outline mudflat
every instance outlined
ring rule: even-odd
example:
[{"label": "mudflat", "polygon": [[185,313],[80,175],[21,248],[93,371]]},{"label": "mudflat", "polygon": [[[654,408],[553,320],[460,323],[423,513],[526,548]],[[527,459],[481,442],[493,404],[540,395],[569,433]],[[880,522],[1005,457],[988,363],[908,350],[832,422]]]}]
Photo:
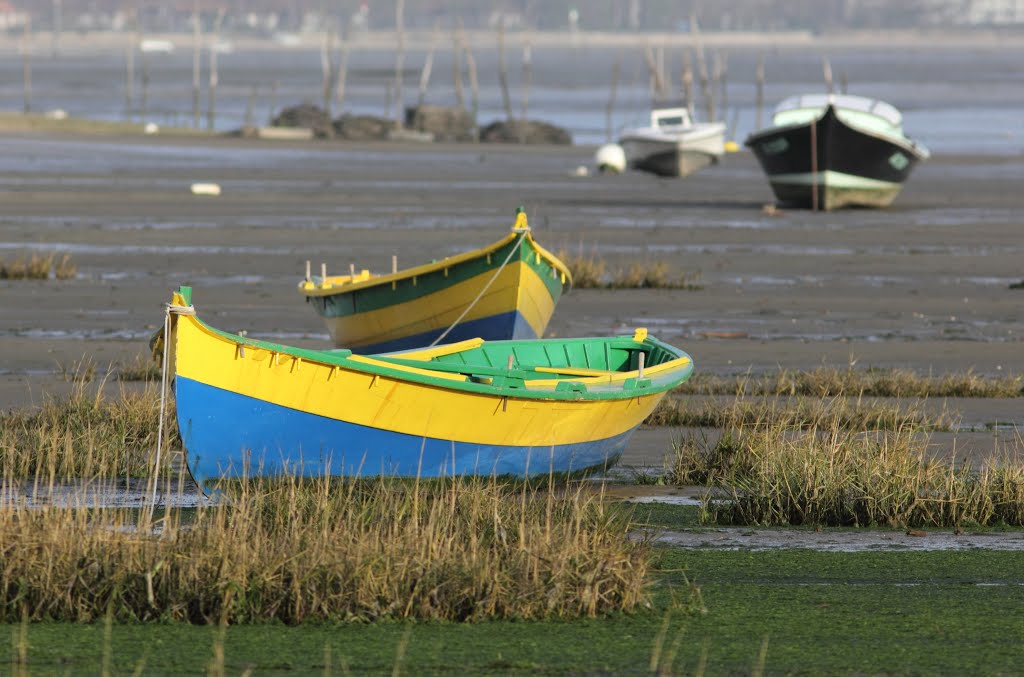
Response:
[{"label": "mudflat", "polygon": [[[328,347],[325,328],[295,290],[308,260],[331,273],[355,268],[388,271],[394,254],[402,268],[497,241],[512,226],[516,206],[525,206],[537,239],[551,251],[601,256],[611,268],[663,262],[676,274],[700,272],[701,290],[574,290],[562,299],[548,330],[551,336],[609,335],[642,327],[693,354],[698,371],[725,374],[832,366],[903,367],[934,374],[967,370],[987,374],[1020,373],[1024,344],[1024,291],[1009,288],[1024,277],[1021,213],[1024,158],[1017,156],[936,156],[919,168],[891,209],[826,213],[764,209],[774,198],[752,155],[742,152],[682,181],[636,174],[579,176],[575,169],[592,165],[593,147],[501,147],[473,145],[298,143],[219,138],[169,138],[0,135],[0,185],[4,206],[0,219],[0,260],[39,253],[70,254],[78,272],[74,280],[0,281],[0,409],[20,407],[67,386],[56,372],[87,355],[102,367],[145,353],[173,287],[190,284],[199,314],[216,327],[306,347]],[[218,182],[220,197],[191,195],[193,182]],[[664,432],[638,453],[659,458],[667,445]],[[994,419],[1015,413],[1003,403]]]}]

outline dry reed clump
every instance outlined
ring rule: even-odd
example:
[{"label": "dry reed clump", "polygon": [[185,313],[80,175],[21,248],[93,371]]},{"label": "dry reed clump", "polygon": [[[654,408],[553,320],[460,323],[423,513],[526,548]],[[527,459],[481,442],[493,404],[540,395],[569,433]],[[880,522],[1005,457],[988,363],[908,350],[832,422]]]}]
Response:
[{"label": "dry reed clump", "polygon": [[[142,476],[150,470],[150,455],[156,446],[160,406],[159,389],[151,386],[137,393],[121,387],[115,396],[107,396],[105,381],[93,387],[89,387],[89,379],[79,378],[67,397],[48,397],[40,407],[0,413],[0,467],[7,478],[47,477],[51,478],[77,478]],[[166,443],[180,447],[173,414],[165,418]]]},{"label": "dry reed clump", "polygon": [[573,280],[573,287],[581,289],[640,289],[644,288],[698,290],[703,289],[700,272],[673,274],[668,265],[663,261],[647,262],[633,262],[624,267],[611,271],[604,260],[595,254],[585,255],[581,253],[574,256],[563,250],[557,255],[571,271]]},{"label": "dry reed clump", "polygon": [[868,433],[843,428],[839,416],[820,420],[812,429],[780,425],[732,428],[714,443],[704,435],[689,435],[678,442],[668,463],[667,473],[673,482],[707,484],[718,488],[719,498],[705,498],[704,519],[718,523],[753,525],[789,525],[949,527],[967,524],[1024,526],[1024,466],[1008,457],[979,470],[930,457],[928,439],[911,419],[889,431]]},{"label": "dry reed clump", "polygon": [[23,256],[16,257],[9,265],[6,261],[0,261],[0,279],[22,280],[26,279],[41,280],[50,279],[52,274],[53,279],[64,280],[74,278],[77,272],[77,266],[72,262],[70,254],[63,254],[58,261],[56,253],[43,256],[33,253],[28,259]]},{"label": "dry reed clump", "polygon": [[749,396],[802,395],[818,397],[832,397],[840,395],[859,395],[873,397],[912,397],[921,398],[954,397],[1003,398],[1024,396],[1024,375],[984,376],[970,371],[939,376],[923,375],[905,369],[872,369],[862,370],[821,367],[810,371],[780,370],[777,374],[745,375],[725,378],[707,374],[697,374],[676,390],[680,392],[713,395],[745,395]]},{"label": "dry reed clump", "polygon": [[232,486],[226,499],[198,509],[185,525],[178,510],[166,515],[160,535],[132,528],[125,513],[108,509],[85,510],[8,508],[0,511],[0,541],[5,547],[0,563],[0,622],[16,622],[26,609],[33,620],[93,621],[109,613],[115,621],[177,621],[195,623],[350,621],[421,619],[456,621],[593,617],[646,604],[651,546],[628,537],[629,522],[584,487],[535,489],[505,485],[496,480],[467,478],[416,483],[391,479],[338,482],[281,478],[273,481],[253,480]]},{"label": "dry reed clump", "polygon": [[665,398],[645,421],[646,425],[706,428],[720,428],[747,427],[759,429],[780,426],[799,429],[818,428],[825,422],[836,425],[843,430],[891,430],[912,425],[915,430],[943,431],[951,429],[953,422],[947,413],[928,414],[917,402],[906,405],[856,397],[815,398],[798,396],[766,399],[746,399],[739,396],[729,404],[716,399]]},{"label": "dry reed clump", "polygon": [[117,379],[120,381],[133,381],[156,382],[160,381],[161,377],[161,367],[157,360],[150,356],[138,354],[129,361],[121,363],[116,369],[117,373]]}]

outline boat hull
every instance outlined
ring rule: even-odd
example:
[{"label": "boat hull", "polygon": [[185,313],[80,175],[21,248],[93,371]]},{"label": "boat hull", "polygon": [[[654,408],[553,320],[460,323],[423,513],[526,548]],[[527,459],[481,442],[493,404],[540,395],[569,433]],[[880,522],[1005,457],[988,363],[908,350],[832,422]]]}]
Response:
[{"label": "boat hull", "polygon": [[905,139],[863,131],[845,123],[830,104],[819,118],[810,123],[768,129],[751,135],[746,142],[759,161],[779,202],[786,205],[831,210],[850,206],[883,207],[892,203],[914,168],[926,155]]},{"label": "boat hull", "polygon": [[685,177],[709,165],[717,162],[724,152],[724,126],[719,130],[711,130],[699,133],[690,133],[680,138],[674,138],[665,134],[654,136],[624,136],[620,140],[629,168],[665,177]]},{"label": "boat hull", "polygon": [[476,337],[488,340],[530,339],[542,336],[560,298],[568,276],[563,264],[534,243],[532,238],[513,236],[491,248],[391,276],[384,276],[367,284],[341,285],[334,289],[323,290],[315,285],[303,292],[323,320],[335,346],[363,354],[411,349],[429,344],[444,335],[445,343]]},{"label": "boat hull", "polygon": [[[632,434],[632,429],[607,438],[547,446],[485,443],[408,434],[313,414],[179,377],[176,383],[179,412],[179,424],[191,474],[201,486],[218,479],[274,475],[367,477],[374,476],[421,477],[427,478],[466,475],[504,475],[520,477],[581,473],[609,468],[619,460]],[[193,423],[201,416],[203,425]]]},{"label": "boat hull", "polygon": [[[478,340],[409,352],[370,356],[355,355],[348,351],[316,351],[271,344],[215,330],[196,319],[186,294],[179,294],[173,307],[187,312],[172,323],[173,367],[178,428],[190,472],[202,487],[223,478],[283,474],[357,476],[393,475],[431,477],[462,474],[530,476],[607,468],[619,459],[631,435],[668,392],[692,374],[692,360],[684,353],[648,337],[485,342]],[[641,371],[638,365],[641,351],[652,356]]]}]

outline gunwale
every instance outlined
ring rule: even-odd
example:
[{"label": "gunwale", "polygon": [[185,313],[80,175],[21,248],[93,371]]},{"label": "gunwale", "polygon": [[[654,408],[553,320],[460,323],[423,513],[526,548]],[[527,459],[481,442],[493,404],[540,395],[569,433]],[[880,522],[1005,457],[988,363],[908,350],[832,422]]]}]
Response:
[{"label": "gunwale", "polygon": [[[267,351],[278,356],[285,356],[328,368],[337,368],[419,384],[483,395],[522,400],[586,401],[628,399],[667,391],[686,380],[693,371],[692,358],[683,351],[647,335],[645,330],[638,330],[633,337],[625,336],[596,339],[552,339],[464,342],[426,349],[371,356],[357,355],[346,349],[324,351],[294,347],[233,334],[208,325],[193,312],[191,287],[180,287],[173,297],[171,308],[187,308],[190,312],[178,315],[178,321],[191,322],[210,338],[233,346],[233,350],[246,349]],[[514,355],[517,346],[572,345],[600,341],[612,349],[622,349],[673,357],[647,367],[641,379],[638,369],[607,370],[606,374],[585,376],[566,374],[564,378],[552,378],[552,373],[521,369],[508,372],[511,378],[523,377],[522,386],[499,380],[488,383],[473,379],[474,365],[468,365],[462,370],[432,368],[430,358],[468,348],[459,346],[469,343],[476,347],[486,344],[508,347]],[[528,380],[527,375],[538,375]]]}]

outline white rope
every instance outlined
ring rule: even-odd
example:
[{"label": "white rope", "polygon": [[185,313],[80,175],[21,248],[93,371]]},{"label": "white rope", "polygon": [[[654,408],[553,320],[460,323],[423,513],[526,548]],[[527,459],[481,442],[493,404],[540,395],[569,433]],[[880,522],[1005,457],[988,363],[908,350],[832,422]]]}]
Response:
[{"label": "white rope", "polygon": [[153,475],[151,479],[151,493],[149,505],[150,511],[155,507],[162,450],[164,423],[166,408],[167,381],[170,335],[170,322],[171,308],[169,305],[165,312],[165,318],[163,332],[163,348],[161,378],[160,403],[157,448]]},{"label": "white rope", "polygon": [[194,316],[196,312],[193,306],[182,306],[171,304],[166,304],[163,334],[163,347],[161,377],[160,404],[157,446],[150,501],[150,509],[155,508],[162,449],[164,423],[166,412],[166,405],[168,385],[168,368],[171,334],[170,330],[171,320],[171,313]]},{"label": "white rope", "polygon": [[473,307],[477,304],[509,262],[514,254],[519,251],[523,239],[528,231],[524,230],[520,235],[515,244],[504,261],[487,283],[480,291],[474,300],[468,305],[454,322],[440,335],[428,346],[435,346],[449,334],[465,317]]}]

